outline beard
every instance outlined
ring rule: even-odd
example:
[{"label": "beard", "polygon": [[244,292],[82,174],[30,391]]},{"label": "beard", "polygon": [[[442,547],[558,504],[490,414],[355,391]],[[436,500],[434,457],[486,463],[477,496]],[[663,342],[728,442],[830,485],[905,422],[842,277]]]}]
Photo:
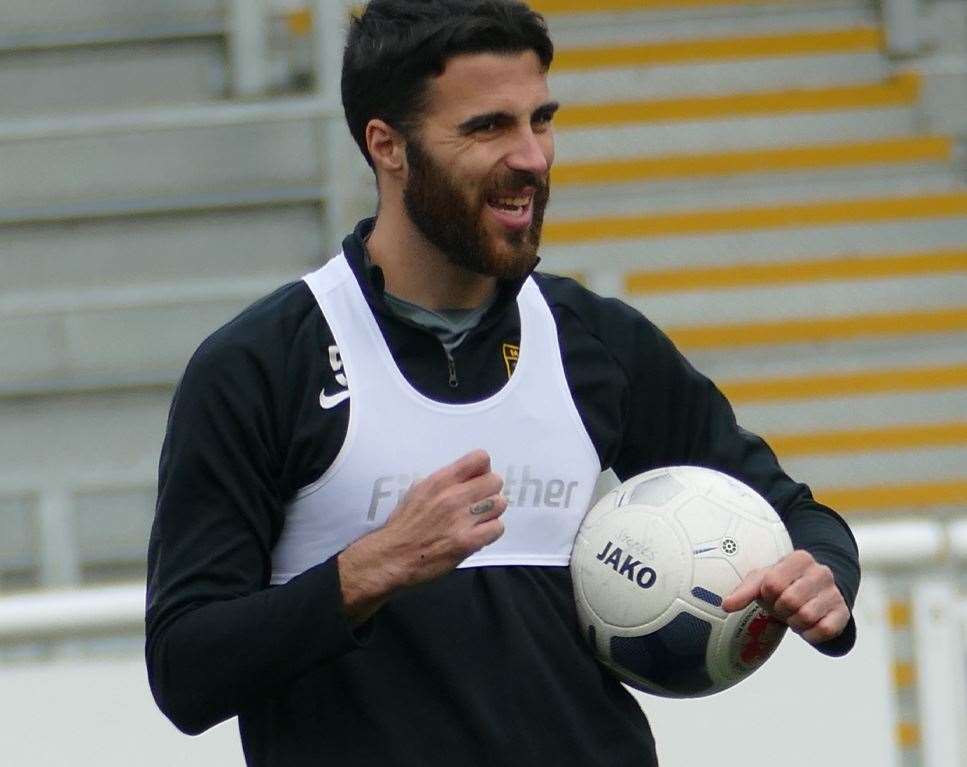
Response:
[{"label": "beard", "polygon": [[[524,278],[536,265],[544,213],[549,197],[549,181],[527,171],[511,170],[498,178],[490,179],[476,200],[468,200],[461,186],[445,168],[436,162],[416,140],[408,140],[406,146],[409,175],[403,193],[404,206],[410,219],[426,240],[436,247],[452,264],[482,275],[513,281]],[[485,208],[488,199],[500,193],[508,196],[529,186],[536,190],[532,199],[532,222],[526,229],[492,234],[485,226]]]}]

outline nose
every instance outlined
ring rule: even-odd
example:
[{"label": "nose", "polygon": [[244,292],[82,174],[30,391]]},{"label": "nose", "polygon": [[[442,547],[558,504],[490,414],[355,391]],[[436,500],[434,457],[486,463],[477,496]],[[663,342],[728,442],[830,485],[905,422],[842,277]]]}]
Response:
[{"label": "nose", "polygon": [[528,126],[521,131],[519,138],[513,150],[507,157],[507,164],[511,169],[529,172],[541,177],[547,175],[553,156],[553,150],[549,134],[537,134]]}]

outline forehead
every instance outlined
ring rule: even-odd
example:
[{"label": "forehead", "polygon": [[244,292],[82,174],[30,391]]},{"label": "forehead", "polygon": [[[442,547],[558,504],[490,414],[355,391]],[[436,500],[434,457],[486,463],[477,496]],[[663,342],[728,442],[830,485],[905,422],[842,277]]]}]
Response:
[{"label": "forehead", "polygon": [[549,94],[545,73],[537,54],[531,50],[519,53],[498,54],[492,53],[463,54],[449,59],[442,74],[430,80],[425,118],[457,124],[472,116],[491,112],[528,113],[548,100]]}]

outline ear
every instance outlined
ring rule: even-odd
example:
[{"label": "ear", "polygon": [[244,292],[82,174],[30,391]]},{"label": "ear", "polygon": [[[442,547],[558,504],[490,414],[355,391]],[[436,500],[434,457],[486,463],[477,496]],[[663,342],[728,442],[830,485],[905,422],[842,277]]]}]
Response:
[{"label": "ear", "polygon": [[374,170],[392,175],[399,173],[405,166],[405,141],[398,131],[382,120],[378,119],[371,119],[367,125],[365,135],[368,150],[374,165]]}]

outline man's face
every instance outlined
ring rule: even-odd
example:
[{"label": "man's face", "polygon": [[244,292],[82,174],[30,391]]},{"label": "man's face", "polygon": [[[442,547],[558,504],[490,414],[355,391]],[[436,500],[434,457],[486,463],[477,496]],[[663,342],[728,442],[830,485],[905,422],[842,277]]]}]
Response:
[{"label": "man's face", "polygon": [[549,101],[546,79],[537,56],[532,51],[518,54],[469,54],[450,59],[443,74],[430,83],[428,108],[419,128],[408,138],[406,148],[408,172],[403,195],[406,212],[417,229],[453,263],[475,272],[504,279],[518,279],[534,268],[544,213],[549,195],[549,169],[554,159],[553,135],[550,123],[558,104]]}]

